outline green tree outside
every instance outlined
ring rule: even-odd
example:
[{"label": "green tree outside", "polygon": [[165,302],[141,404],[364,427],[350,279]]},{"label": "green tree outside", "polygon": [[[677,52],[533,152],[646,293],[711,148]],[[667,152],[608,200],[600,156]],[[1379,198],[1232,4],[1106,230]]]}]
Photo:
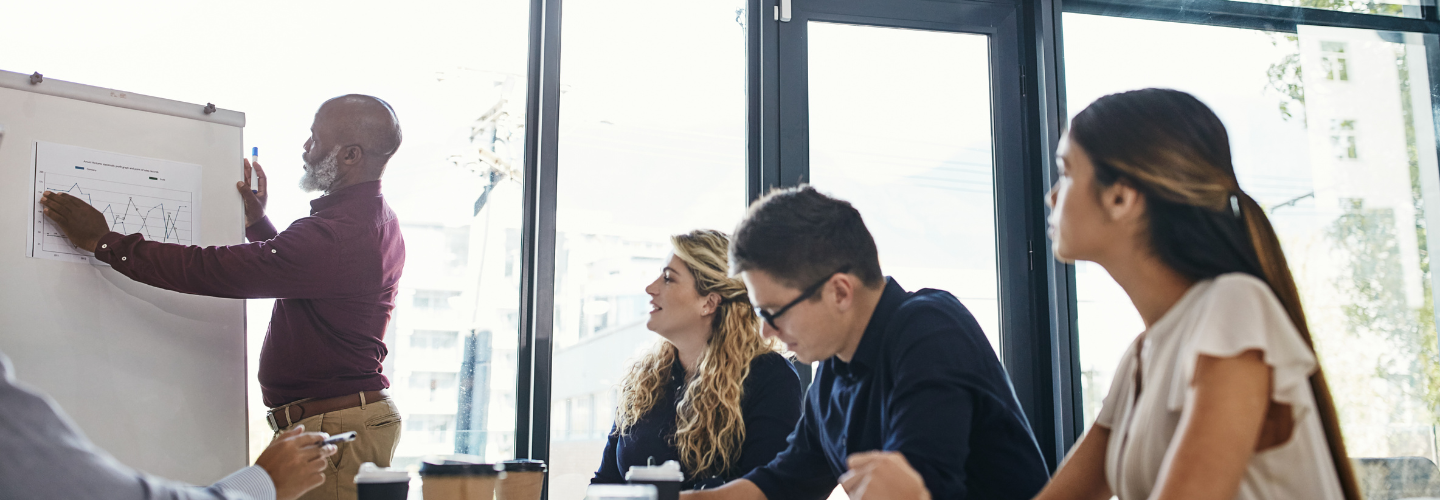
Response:
[{"label": "green tree outside", "polygon": [[[1404,406],[1418,402],[1424,407],[1419,409],[1431,424],[1440,424],[1440,345],[1437,340],[1425,213],[1415,127],[1416,114],[1410,99],[1410,78],[1405,45],[1397,44],[1395,64],[1399,73],[1401,103],[1404,116],[1412,205],[1415,212],[1414,224],[1419,258],[1419,266],[1424,300],[1419,308],[1409,308],[1404,297],[1403,270],[1406,263],[1402,262],[1394,210],[1365,207],[1362,200],[1347,200],[1342,215],[1332,223],[1326,235],[1343,255],[1342,261],[1349,272],[1335,283],[1336,290],[1349,302],[1343,309],[1348,334],[1384,340],[1391,346],[1390,355],[1376,360],[1375,376],[1386,381],[1395,392],[1404,396],[1389,413],[1393,420],[1409,413]],[[1304,118],[1305,97],[1298,35],[1276,33],[1271,43],[1289,48],[1288,53],[1268,68],[1269,89],[1280,94],[1278,109],[1283,119]],[[1399,15],[1401,5],[1349,0],[1299,0],[1264,2],[1302,7],[1376,14]]]}]

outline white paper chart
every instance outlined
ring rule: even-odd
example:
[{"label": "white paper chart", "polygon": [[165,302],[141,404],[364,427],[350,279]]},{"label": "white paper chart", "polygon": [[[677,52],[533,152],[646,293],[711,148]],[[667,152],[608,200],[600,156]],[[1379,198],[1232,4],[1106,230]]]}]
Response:
[{"label": "white paper chart", "polygon": [[70,193],[101,211],[113,231],[123,234],[141,233],[147,240],[188,245],[198,240],[194,214],[200,213],[200,193],[201,169],[199,165],[141,157],[45,142],[35,142],[34,185],[28,251],[30,257],[100,264],[91,254],[74,246],[43,212],[39,199],[45,191]]}]

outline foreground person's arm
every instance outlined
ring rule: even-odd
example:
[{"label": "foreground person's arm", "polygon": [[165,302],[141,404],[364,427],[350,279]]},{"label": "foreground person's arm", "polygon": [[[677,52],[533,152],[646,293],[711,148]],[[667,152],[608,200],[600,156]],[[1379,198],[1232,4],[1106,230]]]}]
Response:
[{"label": "foreground person's arm", "polygon": [[1105,500],[1113,496],[1104,473],[1106,450],[1107,452],[1110,429],[1097,423],[1086,433],[1072,450],[1052,479],[1034,500]]},{"label": "foreground person's arm", "polygon": [[0,450],[6,450],[0,456],[0,498],[43,498],[127,500],[292,500],[323,482],[324,457],[334,454],[335,446],[317,446],[324,434],[294,432],[271,445],[254,466],[245,468],[207,487],[198,487],[150,476],[126,467],[88,441],[49,398],[16,383],[8,360],[0,353]]},{"label": "foreground person's arm", "polygon": [[[868,452],[851,455],[848,461],[850,470],[840,479],[851,500],[931,500],[929,491],[925,489],[923,479],[908,463],[902,454],[894,452]],[[1104,458],[1110,429],[1097,425],[1084,435],[1054,477],[1034,500],[1102,500],[1110,498],[1112,494],[1104,475]]]},{"label": "foreground person's arm", "polygon": [[850,455],[847,460],[849,471],[840,477],[840,481],[851,500],[931,500],[930,494],[925,486],[923,477],[910,466],[903,454],[896,452],[876,452],[859,453]]}]

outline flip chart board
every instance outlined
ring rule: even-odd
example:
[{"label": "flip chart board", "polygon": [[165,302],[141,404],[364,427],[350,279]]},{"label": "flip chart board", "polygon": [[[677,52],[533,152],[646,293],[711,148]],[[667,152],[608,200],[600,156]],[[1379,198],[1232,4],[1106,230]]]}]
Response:
[{"label": "flip chart board", "polygon": [[91,440],[127,465],[148,473],[205,485],[247,464],[245,315],[243,301],[185,295],[134,282],[73,247],[36,212],[39,191],[68,191],[103,209],[114,229],[172,242],[219,246],[243,241],[243,213],[234,184],[239,178],[244,114],[125,92],[48,79],[34,83],[29,75],[0,71],[0,274],[0,350],[12,360],[18,379],[52,396]]}]

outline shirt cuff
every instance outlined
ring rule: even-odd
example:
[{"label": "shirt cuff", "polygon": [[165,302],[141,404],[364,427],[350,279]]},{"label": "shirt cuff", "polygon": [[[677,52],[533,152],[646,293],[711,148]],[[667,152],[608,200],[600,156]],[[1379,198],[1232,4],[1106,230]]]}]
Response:
[{"label": "shirt cuff", "polygon": [[97,242],[94,254],[96,259],[113,266],[112,259],[114,259],[114,251],[118,250],[118,244],[124,236],[116,232],[110,232],[100,238]]},{"label": "shirt cuff", "polygon": [[233,492],[243,494],[255,500],[276,500],[276,491],[273,481],[267,472],[257,464],[238,471],[215,483],[212,487],[229,492]]},{"label": "shirt cuff", "polygon": [[272,239],[277,236],[278,232],[272,222],[265,216],[260,220],[246,228],[246,238],[252,242],[266,241]]}]

